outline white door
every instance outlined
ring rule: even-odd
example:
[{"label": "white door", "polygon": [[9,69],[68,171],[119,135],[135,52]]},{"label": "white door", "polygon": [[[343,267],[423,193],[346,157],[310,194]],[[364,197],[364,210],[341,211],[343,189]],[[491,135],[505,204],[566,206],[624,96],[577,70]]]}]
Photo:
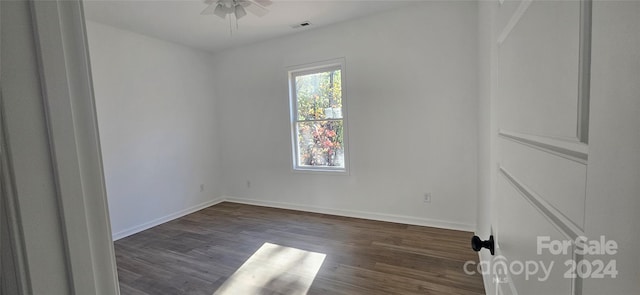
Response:
[{"label": "white door", "polygon": [[[579,278],[564,277],[573,274],[567,261],[579,261],[573,241],[584,233],[588,149],[591,13],[591,1],[524,1],[506,1],[500,4],[495,15],[496,41],[496,80],[494,106],[498,130],[496,149],[497,170],[494,199],[492,203],[492,229],[498,247],[493,265],[498,271],[493,276],[495,287],[500,294],[579,294],[582,284]],[[558,243],[569,243],[567,247],[547,249],[548,244],[557,247]],[[503,272],[499,271],[502,265],[508,268]]]}]

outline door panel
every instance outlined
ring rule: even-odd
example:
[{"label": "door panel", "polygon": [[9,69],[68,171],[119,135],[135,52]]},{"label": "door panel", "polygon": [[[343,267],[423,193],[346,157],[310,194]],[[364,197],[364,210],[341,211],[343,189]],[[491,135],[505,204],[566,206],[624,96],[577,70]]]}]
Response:
[{"label": "door panel", "polygon": [[[537,236],[549,236],[551,240],[564,240],[569,238],[543,215],[538,212],[526,199],[522,197],[521,192],[504,177],[498,178],[497,192],[501,199],[497,201],[501,203],[498,220],[500,226],[500,239],[501,253],[513,267],[514,274],[509,277],[513,284],[500,284],[503,294],[513,294],[512,287],[522,294],[571,294],[572,281],[563,278],[563,274],[566,269],[564,262],[572,257],[574,251],[570,250],[564,255],[537,255],[536,242]],[[525,274],[516,275],[518,271],[517,262],[522,262],[525,266],[527,261],[534,261],[540,270],[543,265],[551,270],[547,279],[544,271],[539,271],[529,277]],[[534,271],[534,265],[530,264],[529,268]],[[524,222],[513,222],[515,220]]]},{"label": "door panel", "polygon": [[586,188],[586,164],[566,159],[561,157],[512,140],[501,140],[502,159],[500,164],[513,175],[517,175],[522,182],[527,184],[533,192],[547,202],[577,226],[583,229]]},{"label": "door panel", "polygon": [[[493,273],[495,279],[499,280],[498,289],[504,294],[581,294],[581,281],[563,276],[570,268],[564,262],[576,260],[574,240],[583,234],[588,156],[586,137],[581,137],[581,130],[588,130],[588,117],[583,111],[588,104],[588,92],[582,91],[588,86],[589,50],[589,33],[585,24],[590,22],[590,1],[507,1],[498,8],[495,22],[498,26],[496,34],[497,49],[495,107],[498,131],[496,146],[497,174],[494,199],[491,211],[495,212],[492,223],[497,255],[502,255],[509,265],[520,264],[540,267],[553,264],[550,275],[546,278],[541,270],[533,274],[508,272],[510,276],[503,278]],[[551,241],[567,242],[567,252],[553,253],[545,249],[538,253],[538,239],[546,237]]]},{"label": "door panel", "polygon": [[580,3],[576,1],[553,1],[543,2],[533,1],[511,29],[500,35],[504,39],[499,40],[498,94],[501,100],[500,108],[504,110],[501,119],[504,127],[524,133],[566,138],[575,138],[578,110],[579,27]]}]

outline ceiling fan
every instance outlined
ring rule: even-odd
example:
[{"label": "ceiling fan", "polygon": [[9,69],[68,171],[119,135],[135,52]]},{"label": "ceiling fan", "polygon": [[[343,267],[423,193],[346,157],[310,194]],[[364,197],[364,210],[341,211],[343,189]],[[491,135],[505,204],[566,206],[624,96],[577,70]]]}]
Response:
[{"label": "ceiling fan", "polygon": [[271,0],[204,0],[204,3],[209,5],[201,12],[201,15],[209,15],[213,14],[221,18],[225,19],[227,15],[233,15],[237,20],[247,15],[247,11],[259,17],[266,15],[269,11],[265,8],[273,3]]}]

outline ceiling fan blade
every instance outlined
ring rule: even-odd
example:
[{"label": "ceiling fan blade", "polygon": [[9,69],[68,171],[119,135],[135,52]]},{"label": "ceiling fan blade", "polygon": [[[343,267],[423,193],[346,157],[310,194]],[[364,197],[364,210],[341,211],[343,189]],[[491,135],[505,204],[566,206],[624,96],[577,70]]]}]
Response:
[{"label": "ceiling fan blade", "polygon": [[268,10],[265,8],[254,2],[250,1],[243,1],[241,4],[246,10],[259,17],[261,17],[267,14]]},{"label": "ceiling fan blade", "polygon": [[252,0],[255,2],[264,7],[270,6],[273,2],[270,0]]},{"label": "ceiling fan blade", "polygon": [[210,15],[214,13],[216,6],[215,4],[210,4],[199,14],[204,15]]},{"label": "ceiling fan blade", "polygon": [[240,19],[246,15],[247,14],[243,6],[238,4],[238,5],[235,6],[234,12],[236,19]]}]

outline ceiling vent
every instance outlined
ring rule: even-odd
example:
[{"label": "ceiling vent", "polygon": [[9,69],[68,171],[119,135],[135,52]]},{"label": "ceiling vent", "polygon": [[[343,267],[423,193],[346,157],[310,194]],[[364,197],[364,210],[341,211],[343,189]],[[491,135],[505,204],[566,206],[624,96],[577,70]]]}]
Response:
[{"label": "ceiling vent", "polygon": [[291,25],[291,28],[296,29],[310,26],[312,24],[308,21],[304,21],[306,22],[298,23],[300,24]]}]

